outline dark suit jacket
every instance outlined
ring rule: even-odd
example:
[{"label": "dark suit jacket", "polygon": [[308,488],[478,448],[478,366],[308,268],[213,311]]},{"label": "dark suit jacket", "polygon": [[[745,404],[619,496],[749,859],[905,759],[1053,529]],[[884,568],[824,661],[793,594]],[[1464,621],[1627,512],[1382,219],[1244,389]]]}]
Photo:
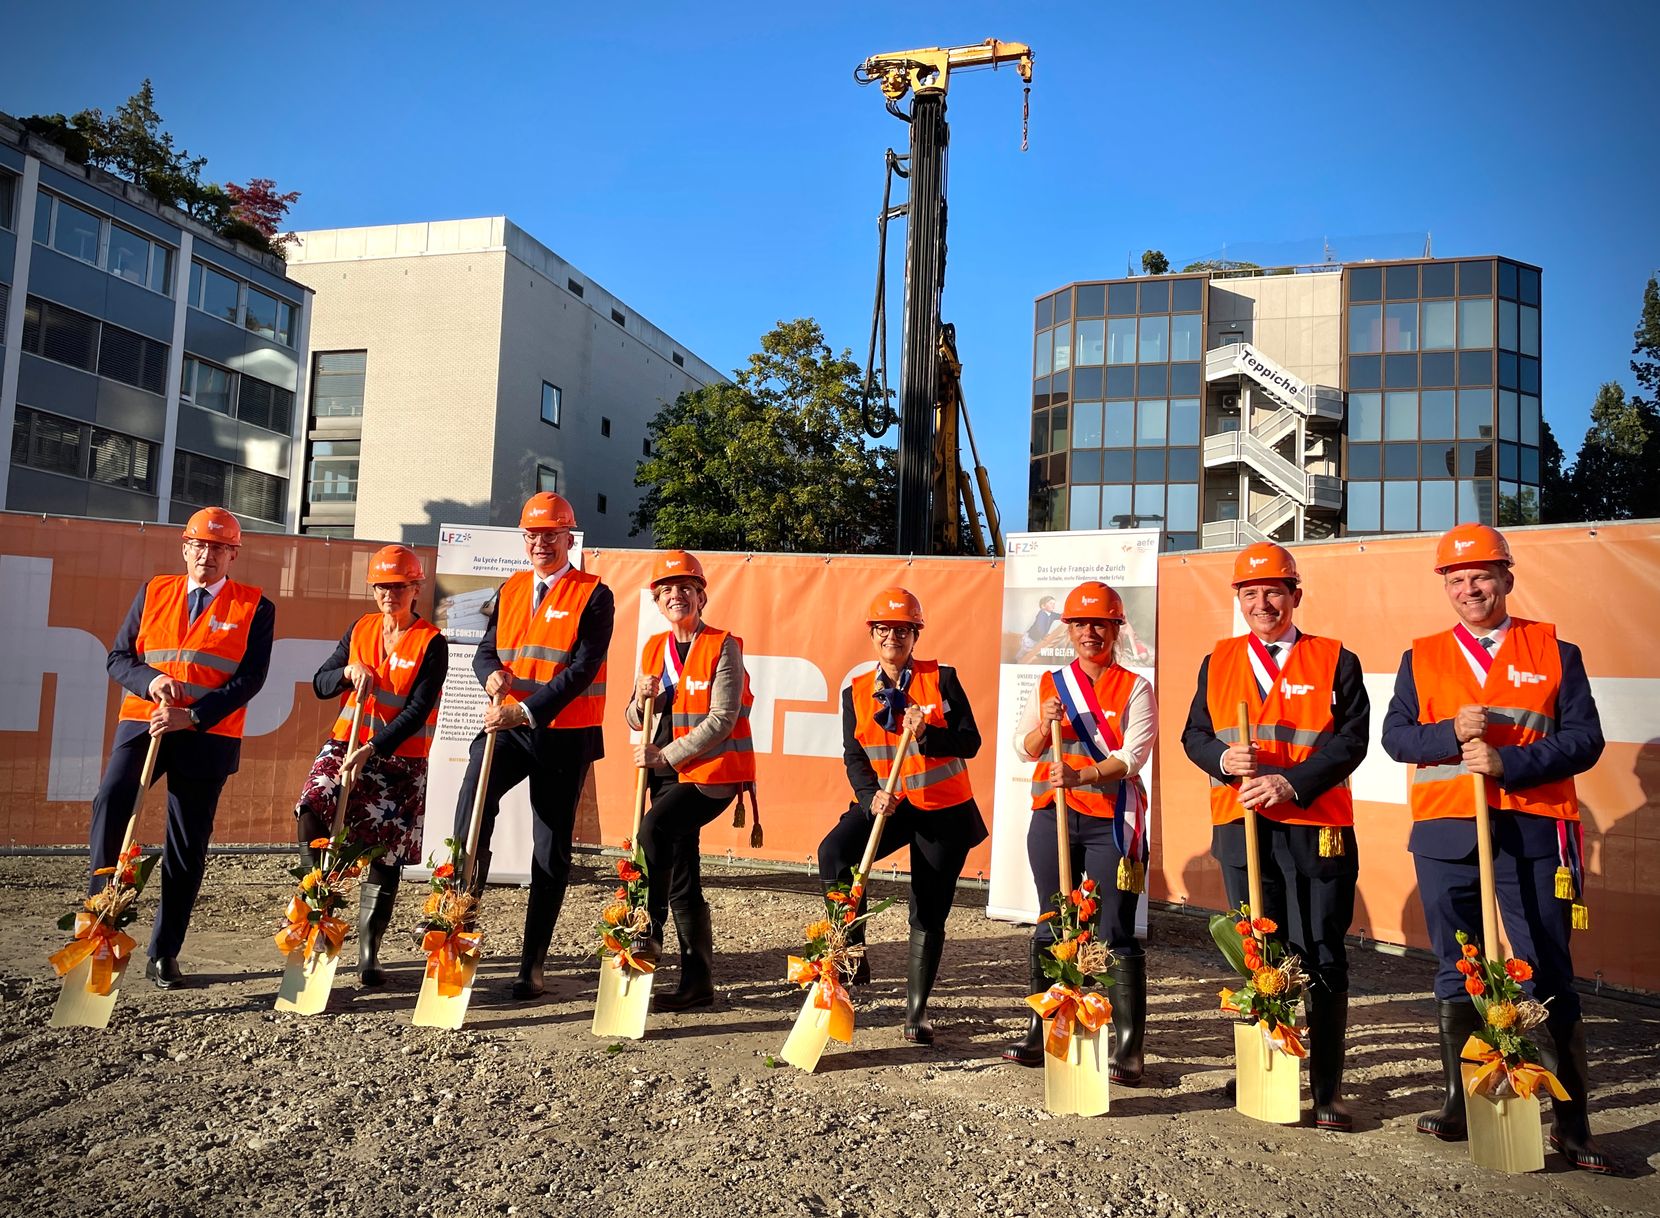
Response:
[{"label": "dark suit jacket", "polygon": [[[1524,746],[1501,746],[1497,750],[1505,773],[1498,785],[1505,790],[1521,790],[1589,771],[1605,748],[1600,720],[1578,647],[1558,639],[1562,675],[1554,730],[1547,737]],[[1458,760],[1461,751],[1451,719],[1421,725],[1411,649],[1404,652],[1392,698],[1383,723],[1382,740],[1386,753],[1398,763],[1435,764]],[[1547,817],[1496,812],[1492,818],[1495,847],[1519,857],[1538,858],[1558,853],[1556,821]],[[1476,849],[1474,819],[1458,817],[1414,822],[1408,846],[1413,853],[1441,859],[1460,859]]]},{"label": "dark suit jacket", "polygon": [[[528,735],[528,743],[538,753],[574,754],[577,760],[590,763],[604,756],[603,730],[599,726],[559,730],[549,726],[559,713],[592,684],[607,656],[614,625],[614,597],[602,582],[595,587],[579,619],[576,642],[569,665],[523,701],[538,726],[534,729],[519,729],[517,734]],[[475,655],[473,668],[482,685],[491,674],[505,667],[498,655],[496,644],[498,601],[491,600],[486,629]]]},{"label": "dark suit jacket", "polygon": [[[266,681],[274,633],[275,604],[262,595],[249,626],[247,648],[237,670],[224,684],[205,694],[192,705],[201,722],[197,728],[170,733],[163,740],[169,752],[169,771],[195,771],[206,777],[224,778],[239,768],[241,740],[212,734],[207,730],[252,700]],[[141,662],[135,649],[149,581],[135,598],[116,635],[105,666],[114,682],[138,697],[149,698],[149,685],[164,673]],[[120,721],[114,743],[117,748],[147,733],[147,723],[137,721]]]},{"label": "dark suit jacket", "polygon": [[[941,698],[950,708],[944,712],[946,720],[944,727],[930,724],[915,746],[921,756],[971,759],[979,753],[982,741],[971,707],[954,668],[941,663],[938,670]],[[856,735],[857,719],[850,685],[842,691],[841,706],[845,768],[858,807],[868,815],[875,794],[882,789],[882,784]]]}]

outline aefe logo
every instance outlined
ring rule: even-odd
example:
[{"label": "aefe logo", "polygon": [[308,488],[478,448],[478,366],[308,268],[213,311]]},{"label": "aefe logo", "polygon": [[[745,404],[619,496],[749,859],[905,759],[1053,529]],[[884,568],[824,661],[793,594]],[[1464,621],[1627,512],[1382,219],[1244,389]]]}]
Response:
[{"label": "aefe logo", "polygon": [[1280,686],[1283,696],[1288,697],[1297,696],[1309,693],[1314,687],[1310,684],[1294,684],[1282,679]]},{"label": "aefe logo", "polygon": [[1508,678],[1513,685],[1519,688],[1524,685],[1535,685],[1543,683],[1548,679],[1544,674],[1537,674],[1516,669],[1514,665],[1509,665],[1508,670]]}]

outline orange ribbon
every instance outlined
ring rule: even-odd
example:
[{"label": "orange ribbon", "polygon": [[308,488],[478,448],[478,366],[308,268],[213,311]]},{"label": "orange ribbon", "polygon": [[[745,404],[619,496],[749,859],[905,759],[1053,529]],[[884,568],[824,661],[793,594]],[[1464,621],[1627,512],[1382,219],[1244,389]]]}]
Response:
[{"label": "orange ribbon", "polygon": [[838,970],[830,960],[810,961],[792,955],[788,959],[787,980],[802,986],[815,985],[812,1001],[815,1008],[830,1011],[827,1029],[829,1037],[843,1043],[851,1043],[854,1021],[854,1012],[848,992],[840,980]]},{"label": "orange ribbon", "polygon": [[1057,981],[1045,992],[1028,996],[1026,1001],[1044,1020],[1053,1020],[1046,1038],[1046,1051],[1058,1058],[1066,1058],[1076,1024],[1090,1032],[1096,1032],[1111,1019],[1112,1008],[1109,1001],[1099,992],[1082,990]]},{"label": "orange ribbon", "polygon": [[1257,1023],[1270,1049],[1279,1051],[1291,1057],[1300,1059],[1308,1057],[1308,1051],[1296,1030],[1292,1025],[1282,1022],[1269,1030],[1265,1019]]},{"label": "orange ribbon", "polygon": [[274,942],[285,956],[303,948],[308,959],[317,949],[317,937],[322,936],[327,954],[339,953],[348,927],[346,921],[324,911],[315,925],[311,920],[312,910],[300,897],[296,896],[291,899],[285,915],[287,923],[273,935]]},{"label": "orange ribbon", "polygon": [[655,969],[655,963],[638,957],[633,953],[631,947],[621,946],[612,951],[612,962],[619,971],[629,968],[641,973],[652,973]]},{"label": "orange ribbon", "polygon": [[1501,1078],[1507,1079],[1510,1087],[1521,1098],[1531,1098],[1541,1087],[1557,1099],[1565,1101],[1571,1097],[1558,1078],[1540,1064],[1524,1061],[1512,1066],[1506,1063],[1502,1054],[1475,1035],[1470,1035],[1462,1051],[1462,1060],[1480,1066],[1466,1085],[1468,1094],[1490,1094],[1498,1087]]},{"label": "orange ribbon", "polygon": [[476,963],[479,954],[480,932],[456,930],[446,931],[434,929],[426,932],[422,942],[422,949],[428,956],[425,975],[436,980],[440,997],[457,997],[468,983],[470,966]]},{"label": "orange ribbon", "polygon": [[87,984],[88,992],[107,997],[111,991],[116,965],[125,962],[136,945],[135,940],[108,922],[86,911],[76,913],[74,936],[70,943],[48,958],[60,976],[66,975],[90,957],[92,965]]}]

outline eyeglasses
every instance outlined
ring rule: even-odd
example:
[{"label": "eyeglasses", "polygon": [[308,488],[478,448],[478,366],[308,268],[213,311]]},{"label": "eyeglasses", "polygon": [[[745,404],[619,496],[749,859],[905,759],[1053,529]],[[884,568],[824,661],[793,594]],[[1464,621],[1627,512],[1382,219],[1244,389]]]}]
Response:
[{"label": "eyeglasses", "polygon": [[878,623],[871,627],[878,637],[902,640],[910,637],[916,633],[915,627],[908,625],[894,625]]},{"label": "eyeglasses", "polygon": [[228,543],[206,542],[191,539],[184,543],[186,549],[194,553],[218,555],[229,553],[235,551],[237,547]]},{"label": "eyeglasses", "polygon": [[371,586],[373,591],[378,594],[392,595],[412,590],[416,585],[405,583],[378,583]]},{"label": "eyeglasses", "polygon": [[570,539],[572,535],[571,531],[567,529],[527,531],[522,532],[523,539],[527,545],[534,546],[541,542],[551,545],[558,541]]}]

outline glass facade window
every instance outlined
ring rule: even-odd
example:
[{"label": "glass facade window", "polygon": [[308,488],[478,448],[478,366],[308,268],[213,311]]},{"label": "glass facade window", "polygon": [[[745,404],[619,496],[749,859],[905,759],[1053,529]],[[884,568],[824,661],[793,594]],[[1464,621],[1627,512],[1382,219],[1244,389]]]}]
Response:
[{"label": "glass facade window", "polygon": [[1037,336],[1034,354],[1034,379],[1050,376],[1052,369],[1052,338],[1050,334],[1040,331]]},{"label": "glass facade window", "polygon": [[1170,339],[1170,360],[1175,361],[1196,361],[1203,357],[1203,335],[1200,315],[1195,313],[1174,315],[1171,320]]},{"label": "glass facade window", "polygon": [[1127,364],[1136,362],[1136,332],[1137,324],[1134,318],[1108,320],[1107,329],[1107,364]]},{"label": "glass facade window", "polygon": [[1455,421],[1455,410],[1456,396],[1453,390],[1435,389],[1426,389],[1419,394],[1419,406],[1418,410],[1420,435],[1425,439],[1451,439],[1456,436]]},{"label": "glass facade window", "polygon": [[1425,479],[1452,479],[1457,473],[1457,446],[1450,443],[1430,443],[1421,446],[1420,476]]},{"label": "glass facade window", "polygon": [[1410,443],[1387,443],[1383,446],[1383,477],[1387,480],[1415,480],[1418,476],[1418,446]]},{"label": "glass facade window", "polygon": [[1067,323],[1057,325],[1053,331],[1053,371],[1059,372],[1069,368],[1071,349],[1071,325]]},{"label": "glass facade window", "polygon": [[1425,353],[1420,358],[1420,385],[1435,387],[1455,385],[1457,375],[1456,352],[1441,352]]},{"label": "glass facade window", "polygon": [[1481,481],[1461,481],[1457,483],[1457,501],[1456,505],[1457,523],[1485,523],[1490,524],[1494,523],[1493,502],[1493,485],[1489,478]]},{"label": "glass facade window", "polygon": [[540,415],[542,421],[556,427],[560,427],[562,415],[562,392],[560,387],[544,381],[542,385]]},{"label": "glass facade window", "polygon": [[1101,527],[1108,528],[1132,527],[1131,518],[1133,512],[1132,489],[1129,485],[1106,485],[1101,490],[1101,502],[1100,517]]},{"label": "glass facade window", "polygon": [[1519,396],[1519,438],[1522,443],[1528,445],[1540,445],[1541,419],[1540,402],[1537,396],[1523,394]]},{"label": "glass facade window", "polygon": [[1385,269],[1385,294],[1387,300],[1413,300],[1419,296],[1419,269],[1417,265],[1391,266]]},{"label": "glass facade window", "polygon": [[1103,449],[1102,454],[1102,481],[1110,483],[1127,483],[1134,480],[1134,449]]},{"label": "glass facade window", "polygon": [[1376,440],[1382,437],[1382,395],[1377,393],[1351,393],[1348,400],[1347,433],[1352,440]]},{"label": "glass facade window", "polygon": [[312,386],[312,416],[317,419],[349,417],[361,417],[363,412],[366,376],[366,351],[361,351],[320,352],[314,355]]},{"label": "glass facade window", "polygon": [[1501,443],[1498,447],[1498,476],[1502,479],[1514,481],[1519,478],[1519,453],[1516,445],[1509,443]]},{"label": "glass facade window", "polygon": [[1190,484],[1172,484],[1167,488],[1166,507],[1166,529],[1172,531],[1190,531],[1198,529],[1198,485]]},{"label": "glass facade window", "polygon": [[1070,490],[1069,503],[1069,527],[1078,530],[1099,528],[1100,488],[1094,485],[1073,485]]},{"label": "glass facade window", "polygon": [[1109,398],[1130,398],[1136,396],[1136,368],[1132,366],[1110,367],[1106,369],[1105,388],[1105,396]]},{"label": "glass facade window", "polygon": [[1382,476],[1381,445],[1373,443],[1350,443],[1347,447],[1347,457],[1344,474],[1349,479],[1376,479]]},{"label": "glass facade window", "polygon": [[1104,361],[1104,341],[1105,322],[1099,319],[1091,320],[1082,319],[1076,322],[1076,363],[1080,365],[1101,365]]},{"label": "glass facade window", "polygon": [[1421,305],[1420,314],[1421,337],[1420,346],[1424,351],[1452,349],[1455,344],[1455,302],[1451,300],[1438,301],[1426,301]]},{"label": "glass facade window", "polygon": [[176,453],[172,491],[173,497],[186,505],[223,505],[237,515],[246,515],[275,523],[282,522],[287,480],[180,449]]},{"label": "glass facade window", "polygon": [[1069,292],[1063,291],[1053,296],[1054,308],[1054,320],[1056,324],[1068,322],[1071,318],[1071,298]]},{"label": "glass facade window", "polygon": [[1169,394],[1168,377],[1168,364],[1148,364],[1139,366],[1137,370],[1137,397],[1165,397]]},{"label": "glass facade window", "polygon": [[1517,268],[1515,264],[1501,261],[1498,265],[1498,294],[1502,297],[1513,299],[1517,296]]},{"label": "glass facade window", "polygon": [[1429,263],[1421,266],[1421,294],[1425,297],[1450,297],[1456,295],[1456,269],[1453,263]]},{"label": "glass facade window", "polygon": [[181,400],[226,415],[232,414],[234,374],[223,368],[187,356],[184,361],[181,383]]},{"label": "glass facade window", "polygon": [[150,241],[118,225],[111,225],[110,239],[105,266],[108,271],[116,276],[141,285],[147,285],[150,271]]},{"label": "glass facade window", "polygon": [[1102,452],[1098,449],[1080,449],[1074,448],[1071,460],[1071,479],[1074,484],[1092,483],[1097,484],[1102,481]]},{"label": "glass facade window", "polygon": [[[1051,431],[1050,442],[1052,452],[1061,453],[1066,451],[1070,446],[1069,408],[1063,405],[1051,409],[1050,422]],[[1065,482],[1064,476],[1053,480],[1057,482]]]},{"label": "glass facade window", "polygon": [[1349,356],[1348,367],[1348,385],[1351,390],[1375,390],[1382,386],[1382,367],[1381,356]]},{"label": "glass facade window", "polygon": [[1403,388],[1416,386],[1419,382],[1418,367],[1418,358],[1413,355],[1390,354],[1383,357],[1383,387],[1388,388]]},{"label": "glass facade window", "polygon": [[1491,296],[1493,292],[1493,282],[1492,263],[1488,261],[1459,263],[1458,283],[1460,296]]},{"label": "glass facade window", "polygon": [[1493,395],[1490,389],[1463,389],[1458,392],[1458,435],[1460,439],[1491,439],[1493,434]]},{"label": "glass facade window", "polygon": [[1458,381],[1460,385],[1491,385],[1493,381],[1493,353],[1489,350],[1459,352]]},{"label": "glass facade window", "polygon": [[1129,447],[1135,444],[1135,403],[1127,401],[1108,401],[1104,408],[1103,445],[1109,447]]},{"label": "glass facade window", "polygon": [[10,457],[13,464],[146,493],[155,492],[156,444],[78,421],[21,406],[15,412]]},{"label": "glass facade window", "polygon": [[1134,315],[1137,310],[1137,285],[1131,283],[1109,284],[1107,295],[1107,312],[1112,315]]},{"label": "glass facade window", "polygon": [[1037,301],[1035,313],[1035,329],[1042,330],[1049,328],[1053,323],[1053,299],[1049,297],[1043,297]]},{"label": "glass facade window", "polygon": [[1349,310],[1349,353],[1354,354],[1368,354],[1381,352],[1383,348],[1382,326],[1383,305],[1352,305]]},{"label": "glass facade window", "polygon": [[96,264],[99,260],[99,248],[102,223],[99,217],[64,200],[54,198],[55,221],[53,225],[52,248],[73,258]]},{"label": "glass facade window", "polygon": [[1133,510],[1137,520],[1133,527],[1160,523],[1164,513],[1165,487],[1161,485],[1138,485],[1134,488],[1133,503]]},{"label": "glass facade window", "polygon": [[1500,300],[1497,307],[1498,323],[1498,346],[1509,351],[1516,351],[1518,344],[1518,334],[1517,305],[1511,301]]},{"label": "glass facade window", "polygon": [[1097,400],[1102,397],[1103,369],[1093,368],[1074,368],[1072,372],[1072,397]]},{"label": "glass facade window", "polygon": [[1384,349],[1393,352],[1416,351],[1418,346],[1418,304],[1413,303],[1392,303],[1385,306],[1384,317]]},{"label": "glass facade window", "polygon": [[1540,314],[1538,308],[1524,305],[1519,308],[1519,350],[1525,356],[1536,357],[1540,356]]},{"label": "glass facade window", "polygon": [[537,492],[558,493],[559,482],[557,469],[547,466],[537,465]]},{"label": "glass facade window", "polygon": [[1373,266],[1352,268],[1349,272],[1350,301],[1360,302],[1381,301],[1383,297],[1383,268]]},{"label": "glass facade window", "polygon": [[1105,293],[1102,285],[1082,286],[1076,289],[1076,317],[1101,317],[1105,311]]},{"label": "glass facade window", "polygon": [[1163,445],[1166,441],[1167,429],[1166,425],[1167,405],[1166,400],[1144,400],[1136,402],[1136,445]]},{"label": "glass facade window", "polygon": [[1169,357],[1169,343],[1170,319],[1167,315],[1156,317],[1144,317],[1140,320],[1138,356],[1139,362],[1154,363],[1167,361]]},{"label": "glass facade window", "polygon": [[1518,295],[1520,302],[1524,305],[1537,307],[1540,303],[1540,272],[1536,269],[1525,267],[1518,267]]},{"label": "glass facade window", "polygon": [[1420,489],[1420,528],[1426,531],[1442,532],[1451,528],[1457,523],[1455,494],[1457,489],[1452,481],[1424,483]]},{"label": "glass facade window", "polygon": [[204,312],[234,323],[238,321],[240,285],[235,279],[197,262],[193,265],[192,282],[193,297],[191,303]]},{"label": "glass facade window", "polygon": [[1168,453],[1168,467],[1167,478],[1172,483],[1188,482],[1197,484],[1200,469],[1199,448],[1171,448]]},{"label": "glass facade window", "polygon": [[1400,481],[1383,483],[1383,531],[1415,531],[1418,527],[1418,485],[1411,481]]},{"label": "glass facade window", "polygon": [[1458,341],[1460,349],[1489,348],[1494,345],[1493,301],[1485,299],[1459,301]]},{"label": "glass facade window", "polygon": [[1170,285],[1168,280],[1153,280],[1139,284],[1139,312],[1143,314],[1170,312]]},{"label": "glass facade window", "polygon": [[1165,448],[1142,448],[1135,451],[1134,474],[1136,483],[1165,482]]},{"label": "glass facade window", "polygon": [[1171,306],[1174,312],[1195,311],[1202,309],[1204,280],[1197,278],[1173,280]]},{"label": "glass facade window", "polygon": [[14,214],[17,190],[17,177],[9,172],[0,171],[0,227],[11,231],[15,226]]},{"label": "glass facade window", "polygon": [[1520,477],[1523,483],[1538,484],[1542,481],[1541,474],[1541,452],[1538,448],[1524,447],[1520,449]]},{"label": "glass facade window", "polygon": [[1497,396],[1498,406],[1497,419],[1498,435],[1501,440],[1516,441],[1519,437],[1518,394],[1509,390],[1501,390]]},{"label": "glass facade window", "polygon": [[311,457],[308,470],[308,496],[311,503],[336,503],[355,502],[359,472],[361,441],[315,441],[311,446]]},{"label": "glass facade window", "polygon": [[1170,380],[1169,391],[1172,396],[1195,396],[1201,393],[1202,377],[1201,365],[1197,363],[1175,363],[1170,366]]},{"label": "glass facade window", "polygon": [[1102,438],[1102,402],[1079,402],[1074,405],[1074,421],[1073,444],[1074,448],[1097,448],[1101,446]]},{"label": "glass facade window", "polygon": [[1172,445],[1196,445],[1200,443],[1201,404],[1198,398],[1170,399],[1169,404],[1168,443]]},{"label": "glass facade window", "polygon": [[1381,525],[1380,501],[1381,493],[1381,483],[1376,481],[1349,481],[1345,491],[1345,526],[1351,533],[1374,533],[1380,531]]},{"label": "glass facade window", "polygon": [[1412,440],[1418,437],[1418,395],[1414,392],[1392,392],[1384,395],[1384,423],[1383,434],[1385,440]]}]

